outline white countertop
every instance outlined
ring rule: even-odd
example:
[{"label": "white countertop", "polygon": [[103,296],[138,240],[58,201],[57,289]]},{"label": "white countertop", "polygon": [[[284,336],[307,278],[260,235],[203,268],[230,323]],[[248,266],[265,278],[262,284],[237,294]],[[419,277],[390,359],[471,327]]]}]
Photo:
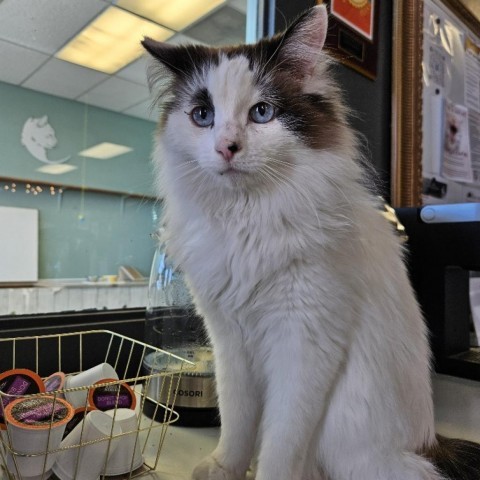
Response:
[{"label": "white countertop", "polygon": [[435,414],[437,432],[448,437],[460,438],[475,441],[480,443],[480,382],[473,381],[444,375],[436,375],[433,382],[434,392]]},{"label": "white countertop", "polygon": [[63,279],[61,280],[43,280],[30,287],[21,286],[13,287],[0,286],[0,315],[44,314],[71,311],[80,311],[88,309],[97,309],[144,308],[147,302],[147,291],[148,283],[144,281],[89,282],[81,279]]},{"label": "white countertop", "polygon": [[207,455],[214,449],[217,444],[220,431],[220,428],[191,428],[170,426],[168,430],[162,450],[157,470],[141,477],[142,479],[163,480],[190,480],[191,473],[194,467]]},{"label": "white countertop", "polygon": [[[480,382],[476,382],[458,378],[441,375],[435,375],[433,380],[437,433],[450,437],[459,437],[480,442]],[[156,473],[147,474],[141,478],[156,480],[189,480],[191,472],[195,465],[215,448],[218,440],[219,428],[190,428],[169,426]]]},{"label": "white countertop", "polygon": [[[437,432],[448,437],[462,438],[480,442],[480,383],[459,378],[435,374],[433,382]],[[152,472],[145,472],[139,477],[143,480],[190,480],[193,468],[217,446],[220,428],[195,428],[177,427],[170,425],[167,429],[156,470]],[[156,429],[151,432],[155,436],[150,438],[145,459],[149,465],[155,465],[155,457],[158,450],[158,442],[160,431]],[[1,479],[4,472],[0,470]]]}]

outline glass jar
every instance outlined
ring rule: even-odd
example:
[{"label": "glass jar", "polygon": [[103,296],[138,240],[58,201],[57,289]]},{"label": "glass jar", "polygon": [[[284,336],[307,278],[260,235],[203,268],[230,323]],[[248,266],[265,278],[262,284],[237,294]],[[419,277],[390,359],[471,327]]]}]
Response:
[{"label": "glass jar", "polygon": [[[173,425],[195,427],[219,425],[219,416],[215,386],[213,354],[202,320],[195,312],[191,296],[184,281],[183,275],[166,253],[165,244],[160,244],[156,251],[153,259],[149,284],[145,326],[145,339],[146,343],[196,363],[193,371],[184,372],[180,381],[173,394],[175,398],[175,408],[180,418]],[[149,374],[167,370],[170,366],[164,364],[164,356],[161,360],[153,354],[145,356],[143,367]],[[167,388],[162,388],[163,377],[152,378],[146,395],[164,404],[163,392],[168,392]],[[158,420],[163,419],[163,413],[155,409],[155,403],[146,401],[144,412],[149,416]]]}]

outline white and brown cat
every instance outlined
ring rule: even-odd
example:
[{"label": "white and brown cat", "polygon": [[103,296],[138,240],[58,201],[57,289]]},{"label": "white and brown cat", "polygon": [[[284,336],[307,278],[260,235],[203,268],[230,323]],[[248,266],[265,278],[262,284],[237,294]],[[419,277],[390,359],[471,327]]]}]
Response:
[{"label": "white and brown cat", "polygon": [[222,428],[218,448],[193,471],[194,480],[242,480],[256,455],[256,480],[399,480],[480,479],[480,449],[474,444],[435,437],[430,372],[430,355],[425,325],[406,273],[399,241],[377,208],[377,201],[364,182],[356,136],[347,123],[348,113],[330,69],[331,60],[322,50],[327,30],[327,12],[321,5],[305,13],[284,33],[256,44],[216,49],[199,46],[174,46],[147,39],[142,43],[155,59],[161,116],[154,155],[160,194],[163,198],[168,250],[185,272],[199,313],[203,315],[214,348]]}]

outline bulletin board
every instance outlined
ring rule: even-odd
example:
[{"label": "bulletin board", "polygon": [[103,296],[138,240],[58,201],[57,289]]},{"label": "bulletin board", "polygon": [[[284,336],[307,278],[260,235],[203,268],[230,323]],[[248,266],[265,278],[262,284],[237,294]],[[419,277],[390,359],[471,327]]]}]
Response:
[{"label": "bulletin board", "polygon": [[422,198],[424,204],[445,203],[480,202],[480,34],[472,31],[464,24],[439,0],[424,0],[423,32],[423,138],[422,171],[423,181]]}]

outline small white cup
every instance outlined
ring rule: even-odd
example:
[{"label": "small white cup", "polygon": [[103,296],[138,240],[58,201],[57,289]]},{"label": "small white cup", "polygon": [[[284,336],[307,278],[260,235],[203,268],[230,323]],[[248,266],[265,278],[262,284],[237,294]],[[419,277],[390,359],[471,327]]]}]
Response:
[{"label": "small white cup", "polygon": [[[97,480],[105,466],[106,456],[113,454],[118,444],[109,438],[121,434],[121,427],[113,422],[113,418],[100,410],[95,410],[88,413],[83,421],[78,424],[72,431],[62,442],[59,447],[63,448],[72,447],[65,450],[59,455],[53,467],[54,474],[61,480]],[[88,442],[91,442],[96,440],[102,440],[95,443],[84,445]]]},{"label": "small white cup", "polygon": [[143,408],[143,399],[141,394],[139,391],[135,390],[136,404],[135,408],[135,412],[137,416],[141,416]]},{"label": "small white cup", "polygon": [[[118,380],[118,375],[113,367],[107,363],[102,363],[75,375],[66,376],[65,385],[65,397],[70,404],[75,408],[84,407],[87,405],[88,392],[88,388],[81,388],[90,386],[103,379],[109,378]],[[67,391],[73,388],[80,388],[79,390]]]},{"label": "small white cup", "polygon": [[116,445],[115,449],[109,457],[106,469],[104,474],[108,476],[113,475],[120,475],[138,469],[143,463],[143,459],[141,451],[141,442],[138,433],[138,418],[134,410],[123,408],[119,408],[105,412],[113,419],[115,424],[120,426],[123,435],[113,440]]},{"label": "small white cup", "polygon": [[[59,452],[51,453],[59,447],[67,423],[73,416],[73,409],[64,399],[47,396],[21,398],[13,401],[7,406],[5,414],[7,422],[8,435],[7,440],[14,454],[7,451],[7,467],[9,471],[22,478],[39,477],[49,478],[42,472],[49,472]],[[52,419],[52,408],[54,412]]]}]

